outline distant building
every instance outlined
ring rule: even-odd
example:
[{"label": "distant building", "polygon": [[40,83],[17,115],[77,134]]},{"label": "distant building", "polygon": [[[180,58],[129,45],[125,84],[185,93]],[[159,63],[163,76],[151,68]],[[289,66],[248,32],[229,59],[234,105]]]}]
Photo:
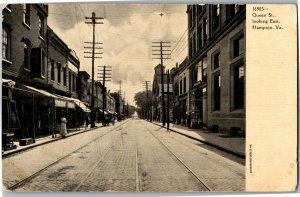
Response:
[{"label": "distant building", "polygon": [[[153,81],[152,90],[154,97],[153,109],[152,115],[153,113],[153,119],[158,121],[162,121],[163,114],[162,103],[162,85],[161,76],[163,75],[164,89],[164,93],[165,113],[166,119],[167,117],[167,97],[168,91],[167,93],[168,83],[168,76],[165,71],[165,67],[163,67],[163,73],[161,71],[161,63],[154,68],[155,71]],[[173,91],[171,77],[169,80],[169,94],[172,94]],[[170,113],[168,114],[172,115],[173,114],[172,110],[172,106],[170,106]],[[170,96],[170,102],[172,98]]]},{"label": "distant building", "polygon": [[188,103],[189,99],[189,71],[187,67],[187,65],[188,59],[186,58],[181,64],[172,70],[171,74],[171,78],[173,85],[174,90],[173,95],[173,107],[174,105],[173,111],[173,115],[174,123],[184,125],[186,126],[187,122],[187,115],[189,111],[189,107]]},{"label": "distant building", "polygon": [[78,88],[78,98],[82,101],[88,104],[89,102],[88,91],[89,93],[88,86],[88,81],[90,77],[90,75],[85,71],[79,71],[79,75],[78,79],[79,77]]}]

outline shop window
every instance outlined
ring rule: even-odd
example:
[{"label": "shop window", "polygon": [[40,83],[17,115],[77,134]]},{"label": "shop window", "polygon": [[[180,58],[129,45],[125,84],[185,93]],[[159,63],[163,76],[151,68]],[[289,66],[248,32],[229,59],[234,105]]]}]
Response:
[{"label": "shop window", "polygon": [[233,71],[234,87],[233,93],[234,105],[234,109],[243,109],[244,107],[244,93],[245,95],[244,86],[244,78],[245,74],[244,65],[238,65],[240,66],[235,66]]},{"label": "shop window", "polygon": [[214,104],[213,108],[215,111],[220,110],[221,96],[221,78],[220,74],[216,74],[218,75],[214,75],[213,80],[213,100],[214,100],[213,104]]},{"label": "shop window", "polygon": [[30,26],[30,5],[28,4],[23,4],[23,21],[26,25]]}]

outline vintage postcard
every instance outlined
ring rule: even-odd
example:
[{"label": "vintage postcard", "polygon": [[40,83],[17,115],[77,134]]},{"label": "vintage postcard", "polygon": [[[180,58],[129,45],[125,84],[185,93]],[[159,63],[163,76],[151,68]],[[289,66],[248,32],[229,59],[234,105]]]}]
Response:
[{"label": "vintage postcard", "polygon": [[292,4],[132,4],[89,3],[2,4],[2,119],[2,181],[3,191],[22,192],[288,192],[295,191],[297,186],[297,54],[297,6]]}]

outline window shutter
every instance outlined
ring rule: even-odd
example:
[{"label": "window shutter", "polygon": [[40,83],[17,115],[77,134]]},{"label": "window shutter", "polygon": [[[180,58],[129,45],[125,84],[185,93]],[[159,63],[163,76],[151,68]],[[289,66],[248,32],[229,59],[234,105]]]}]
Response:
[{"label": "window shutter", "polygon": [[42,72],[41,68],[42,62],[41,60],[42,56],[41,52],[42,54],[41,48],[32,48],[31,53],[30,60],[32,61],[30,62],[32,71],[31,74],[32,72],[32,77],[34,78],[41,77],[41,70]]}]

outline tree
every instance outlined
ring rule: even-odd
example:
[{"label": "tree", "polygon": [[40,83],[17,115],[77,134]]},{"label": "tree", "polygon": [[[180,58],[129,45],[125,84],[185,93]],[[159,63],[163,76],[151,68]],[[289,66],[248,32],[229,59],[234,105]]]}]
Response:
[{"label": "tree", "polygon": [[138,108],[137,107],[137,111],[140,117],[141,117],[142,113],[142,109],[144,112],[144,114],[148,106],[150,107],[148,108],[150,108],[153,102],[154,98],[154,97],[151,91],[148,91],[148,95],[147,97],[147,92],[145,91],[141,91],[143,92],[137,92],[134,97],[135,104],[136,104]]}]

